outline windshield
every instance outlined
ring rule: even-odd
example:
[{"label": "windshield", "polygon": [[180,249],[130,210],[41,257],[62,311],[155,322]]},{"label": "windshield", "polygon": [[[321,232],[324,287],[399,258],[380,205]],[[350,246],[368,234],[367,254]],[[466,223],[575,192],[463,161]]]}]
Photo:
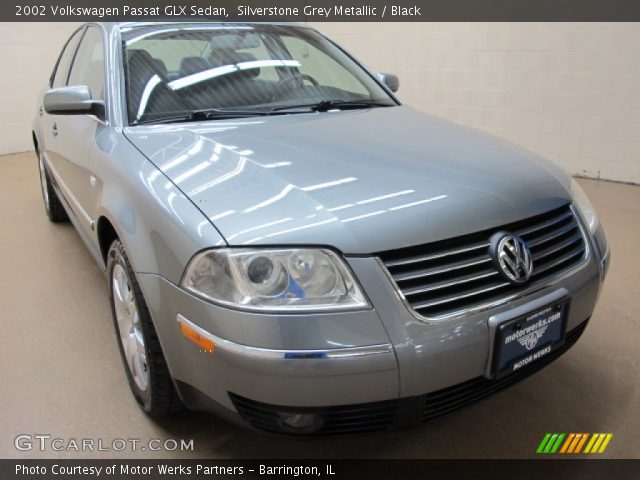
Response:
[{"label": "windshield", "polygon": [[[163,121],[176,121],[217,117],[209,114],[264,115],[268,114],[301,113],[319,105],[335,108],[366,108],[376,106],[392,106],[397,104],[374,79],[336,46],[311,29],[302,27],[273,25],[186,25],[158,25],[142,27],[123,27],[122,31],[126,94],[129,122],[133,124]],[[208,115],[194,116],[195,112]]]}]

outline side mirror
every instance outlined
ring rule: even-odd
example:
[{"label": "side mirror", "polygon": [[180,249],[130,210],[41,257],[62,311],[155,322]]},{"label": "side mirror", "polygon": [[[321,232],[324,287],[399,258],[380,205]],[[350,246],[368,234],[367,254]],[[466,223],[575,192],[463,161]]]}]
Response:
[{"label": "side mirror", "polygon": [[377,73],[378,77],[381,82],[388,88],[393,92],[397,92],[399,88],[400,84],[398,76],[388,73]]},{"label": "side mirror", "polygon": [[96,101],[92,100],[89,87],[82,85],[80,86],[69,86],[52,89],[46,92],[44,96],[43,103],[44,109],[47,113],[57,115],[95,115],[100,118],[104,118],[104,103],[101,101]]}]

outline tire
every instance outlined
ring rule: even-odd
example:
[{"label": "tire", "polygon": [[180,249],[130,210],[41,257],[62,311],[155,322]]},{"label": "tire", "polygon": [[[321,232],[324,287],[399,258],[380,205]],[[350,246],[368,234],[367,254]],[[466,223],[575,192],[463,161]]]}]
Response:
[{"label": "tire", "polygon": [[161,416],[181,410],[183,406],[174,386],[147,306],[126,253],[120,241],[116,239],[111,245],[108,253],[107,264],[112,315],[121,356],[131,391],[145,412],[151,416]]},{"label": "tire", "polygon": [[40,179],[42,195],[46,213],[50,221],[57,223],[65,222],[69,220],[68,216],[60,200],[51,183],[50,177],[46,167],[43,154],[37,150],[39,173],[40,171]]}]

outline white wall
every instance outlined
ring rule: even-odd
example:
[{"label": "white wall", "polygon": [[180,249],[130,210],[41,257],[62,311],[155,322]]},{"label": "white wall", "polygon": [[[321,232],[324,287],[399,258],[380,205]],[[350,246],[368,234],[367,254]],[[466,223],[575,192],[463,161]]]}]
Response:
[{"label": "white wall", "polygon": [[417,108],[491,132],[525,146],[554,160],[572,173],[593,177],[640,183],[640,23],[322,23],[315,26],[344,46],[370,68],[399,74],[401,84],[399,95],[404,102]]},{"label": "white wall", "polygon": [[36,97],[41,88],[46,84],[62,47],[72,32],[80,24],[74,23],[12,23],[0,22],[0,83],[0,154],[23,151],[33,148],[31,137],[31,125],[36,113]]},{"label": "white wall", "polygon": [[[489,131],[514,141],[551,158],[575,174],[640,183],[640,23],[316,23],[318,28],[336,40],[371,68],[398,74],[401,80],[400,99],[414,107]],[[30,127],[35,111],[35,96],[48,77],[61,46],[77,24],[65,23],[0,23],[0,61],[3,67],[0,79],[0,154],[31,149]]]}]

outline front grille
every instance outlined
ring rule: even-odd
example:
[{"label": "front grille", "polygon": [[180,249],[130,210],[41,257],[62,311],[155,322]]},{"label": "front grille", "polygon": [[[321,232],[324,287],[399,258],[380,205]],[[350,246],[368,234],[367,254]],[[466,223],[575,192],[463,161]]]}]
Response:
[{"label": "front grille", "polygon": [[[484,377],[478,377],[428,394],[391,400],[360,404],[325,407],[290,407],[267,404],[245,398],[230,392],[229,396],[241,417],[255,428],[273,433],[322,436],[380,432],[394,428],[411,426],[446,414],[482,399],[522,380],[549,364],[570,349],[578,340],[587,326],[588,319],[567,333],[564,344],[530,365],[499,379],[490,380]],[[322,429],[309,433],[292,431],[286,428],[281,421],[282,412],[293,413],[312,413],[320,415],[323,419]]]},{"label": "front grille", "polygon": [[[569,270],[581,262],[586,254],[586,242],[569,204],[541,215],[500,227],[430,244],[409,247],[377,254],[385,266],[412,309],[423,317],[434,318],[446,316],[459,311],[505,300],[534,285],[545,281],[555,274]],[[499,230],[517,234],[525,240],[531,250],[533,262],[533,270],[530,281],[523,285],[515,285],[506,280],[497,269],[489,253],[489,238]]]},{"label": "front grille", "polygon": [[296,433],[287,430],[283,425],[279,412],[294,413],[303,413],[312,412],[321,415],[323,419],[323,426],[318,430],[307,435],[326,435],[368,433],[386,430],[395,421],[398,401],[393,400],[352,405],[310,408],[276,406],[255,401],[230,393],[231,398],[239,414],[254,427],[262,430],[279,433]]}]

